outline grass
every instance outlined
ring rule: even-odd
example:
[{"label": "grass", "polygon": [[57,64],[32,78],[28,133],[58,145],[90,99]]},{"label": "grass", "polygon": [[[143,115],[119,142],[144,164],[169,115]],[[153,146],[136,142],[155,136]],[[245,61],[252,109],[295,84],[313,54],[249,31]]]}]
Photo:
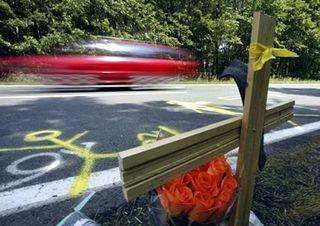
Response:
[{"label": "grass", "polygon": [[[264,169],[257,178],[256,188],[254,197],[253,210],[264,225],[295,225],[299,226],[306,225],[319,225],[320,221],[320,148],[320,139],[318,138],[289,150],[284,150],[271,154],[268,158],[267,163]],[[110,209],[108,212],[98,215],[95,220],[104,226],[114,226],[129,225],[131,226],[150,225],[148,209],[150,206],[148,195],[144,195],[133,201],[119,207]]]},{"label": "grass", "polygon": [[299,146],[291,150],[284,150],[274,154],[269,158],[265,168],[258,178],[255,191],[253,209],[261,221],[266,225],[320,225],[320,138]]},{"label": "grass", "polygon": [[14,74],[10,75],[5,77],[6,78],[0,79],[0,85],[38,85],[43,84],[43,79],[40,77],[36,75],[28,74],[29,75],[19,74]]},{"label": "grass", "polygon": [[149,218],[148,209],[150,205],[148,195],[146,194],[126,204],[119,207],[115,207],[110,209],[109,211],[102,214],[97,215],[94,220],[101,224],[103,226],[122,226],[126,225],[135,226],[144,226],[149,224]]},{"label": "grass", "polygon": [[[43,80],[41,77],[34,75],[29,75],[31,74],[26,75],[22,74],[13,74],[2,80],[0,80],[0,85],[36,85],[43,84]],[[320,80],[303,80],[292,78],[279,78],[271,77],[270,79],[270,83],[273,84],[320,84]],[[224,80],[220,80],[216,78],[210,80],[206,79],[186,80],[182,80],[177,83],[181,84],[234,84],[234,82],[232,79]]]},{"label": "grass", "polygon": [[[292,78],[279,78],[271,77],[269,82],[272,84],[320,84],[320,80],[304,80]],[[179,83],[186,84],[234,84],[234,82],[232,79],[224,80],[220,80],[215,78],[211,80],[204,79],[190,80],[184,80]]]}]

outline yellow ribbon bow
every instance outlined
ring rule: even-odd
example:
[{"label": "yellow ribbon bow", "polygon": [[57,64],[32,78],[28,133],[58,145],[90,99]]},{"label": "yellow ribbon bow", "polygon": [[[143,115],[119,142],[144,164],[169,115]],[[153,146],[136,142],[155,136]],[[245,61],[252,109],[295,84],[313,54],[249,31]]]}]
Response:
[{"label": "yellow ribbon bow", "polygon": [[300,57],[295,53],[286,49],[281,49],[269,47],[263,45],[259,43],[252,43],[251,45],[250,43],[249,53],[249,57],[255,59],[253,63],[253,70],[256,71],[261,70],[264,64],[268,61],[275,58],[275,56],[280,57]]}]

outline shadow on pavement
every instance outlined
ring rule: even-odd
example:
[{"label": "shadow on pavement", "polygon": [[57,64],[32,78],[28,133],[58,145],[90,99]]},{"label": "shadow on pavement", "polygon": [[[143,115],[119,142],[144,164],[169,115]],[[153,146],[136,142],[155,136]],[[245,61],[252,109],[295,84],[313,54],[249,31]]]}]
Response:
[{"label": "shadow on pavement", "polygon": [[271,87],[270,86],[269,91],[281,92],[281,93],[297,95],[302,95],[309,96],[320,97],[320,93],[319,89],[311,88],[303,87],[305,88],[277,88]]},{"label": "shadow on pavement", "polygon": [[[57,130],[62,132],[58,139],[66,140],[84,131],[89,132],[75,143],[80,146],[82,142],[97,142],[92,151],[99,153],[116,152],[142,145],[137,138],[137,133],[149,133],[159,131],[159,126],[165,126],[180,132],[187,131],[226,119],[231,117],[212,113],[204,113],[200,114],[180,106],[170,105],[164,101],[145,102],[141,104],[113,104],[106,101],[102,102],[94,98],[75,97],[71,98],[63,98],[28,100],[13,106],[0,106],[0,140],[1,148],[11,148],[42,145],[50,145],[50,142],[45,141],[28,143],[24,141],[25,135],[32,132],[47,130]],[[57,223],[72,211],[71,207],[77,203],[78,199],[69,199],[62,202],[53,203],[37,208],[14,214],[1,218],[1,222],[5,225],[20,225],[28,219],[28,225],[53,225]],[[37,178],[8,189],[8,191],[19,188],[44,183],[78,175],[83,164],[83,158],[60,153],[63,158],[63,164],[57,168]],[[88,210],[88,215],[106,211],[108,208],[118,206],[125,203],[120,189],[111,189],[97,193],[96,199]],[[55,152],[59,150],[30,150],[21,152],[1,152],[0,165],[0,184],[5,184],[20,178],[22,176],[12,175],[6,171],[6,167],[16,160],[32,154],[46,152]],[[103,159],[97,161],[92,172],[104,170],[118,166],[117,159]],[[48,159],[43,160],[35,162],[31,161],[21,164],[24,170],[36,169],[48,163]]]},{"label": "shadow on pavement", "polygon": [[[102,103],[96,99],[88,97],[75,97],[66,99],[62,98],[29,100],[16,106],[0,106],[0,140],[1,148],[14,147],[19,147],[30,144],[23,141],[25,134],[41,130],[58,130],[62,132],[60,139],[66,140],[75,135],[84,131],[90,132],[76,143],[86,142],[96,142],[93,151],[101,153],[122,151],[142,144],[137,138],[137,133],[148,133],[159,130],[159,126],[166,126],[180,132],[188,131],[197,128],[232,117],[224,115],[211,113],[204,113],[200,114],[180,106],[170,105],[164,101],[145,102],[141,104],[114,104],[106,102]],[[73,206],[80,200],[77,198],[51,204],[1,218],[1,222],[5,225],[18,226],[24,222],[29,225],[54,225],[71,212]],[[96,215],[105,213],[112,207],[120,206],[125,203],[120,187],[99,192],[88,205],[87,214],[93,218]],[[47,182],[77,175],[82,165],[82,159],[77,157],[64,155],[64,163],[62,167],[39,178],[25,183],[12,189]],[[17,179],[15,175],[8,175],[5,169],[12,162],[26,155],[33,154],[34,150],[23,153],[1,153],[0,164],[0,172],[1,184]],[[93,172],[117,167],[117,159],[98,161],[94,168]],[[302,106],[295,106],[301,112],[305,110]],[[311,113],[319,113],[312,110],[306,109]],[[234,111],[242,112],[240,107]],[[312,95],[319,95],[318,92]]]}]

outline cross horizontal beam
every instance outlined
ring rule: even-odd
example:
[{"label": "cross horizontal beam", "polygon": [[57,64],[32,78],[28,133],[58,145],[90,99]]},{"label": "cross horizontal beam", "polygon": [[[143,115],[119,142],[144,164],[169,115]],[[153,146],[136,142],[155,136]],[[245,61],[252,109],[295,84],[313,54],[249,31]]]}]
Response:
[{"label": "cross horizontal beam", "polygon": [[[209,161],[218,156],[226,153],[239,146],[242,117],[239,116],[193,130],[146,145],[123,151],[118,154],[119,164],[123,185],[123,191],[126,199],[130,200],[138,196],[154,189],[160,186],[168,181],[193,169]],[[270,130],[293,117],[293,112],[294,101],[290,101],[267,108],[265,115],[264,131]]]}]

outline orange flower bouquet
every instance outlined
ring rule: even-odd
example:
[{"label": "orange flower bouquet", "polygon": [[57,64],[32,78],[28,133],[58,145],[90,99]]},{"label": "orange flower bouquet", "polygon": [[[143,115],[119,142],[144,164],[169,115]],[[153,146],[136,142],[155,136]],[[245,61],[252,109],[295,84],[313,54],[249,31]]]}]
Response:
[{"label": "orange flower bouquet", "polygon": [[224,156],[220,156],[206,164],[172,180],[156,189],[157,196],[164,210],[169,217],[166,223],[160,225],[190,225],[194,222],[197,224],[212,224],[221,222],[225,216],[227,211],[231,206],[235,199],[235,195],[238,184],[232,173],[232,171]]}]

